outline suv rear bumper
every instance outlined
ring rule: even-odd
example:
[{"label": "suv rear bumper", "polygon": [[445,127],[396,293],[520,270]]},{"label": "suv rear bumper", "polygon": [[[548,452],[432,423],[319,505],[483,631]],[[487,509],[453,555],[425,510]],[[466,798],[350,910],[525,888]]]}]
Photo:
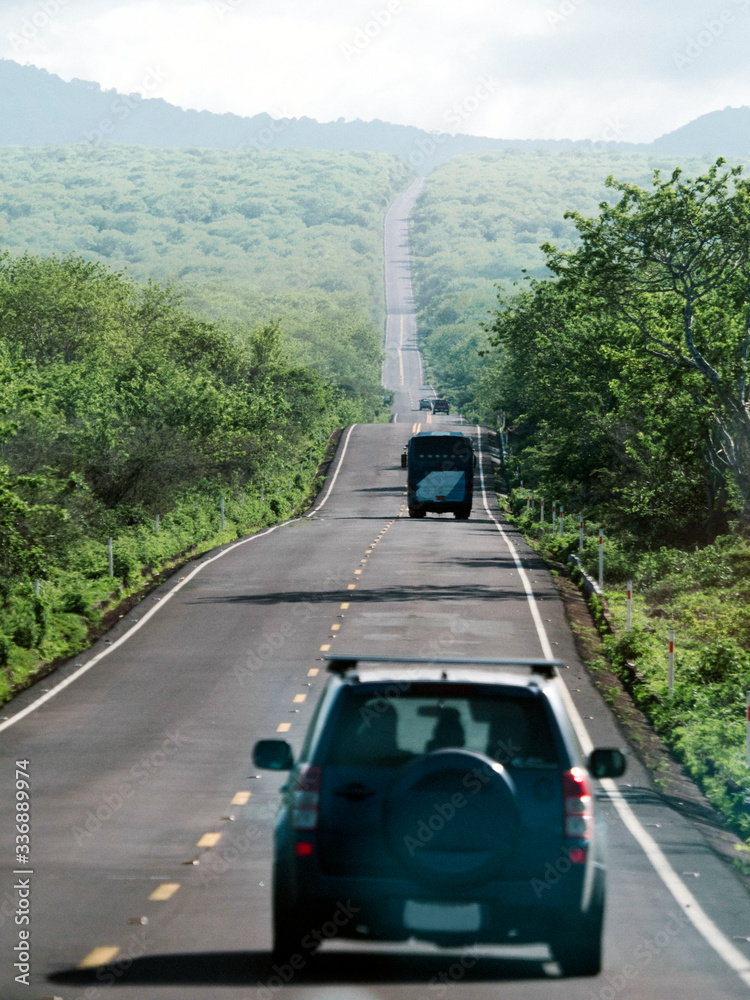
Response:
[{"label": "suv rear bumper", "polygon": [[[338,937],[371,940],[403,940],[413,937],[446,945],[475,943],[529,942],[548,941],[565,923],[578,921],[584,913],[584,900],[589,894],[585,889],[593,874],[592,864],[573,867],[555,882],[539,879],[491,882],[458,891],[432,891],[424,885],[401,879],[346,877],[330,877],[308,870],[294,887],[284,879],[284,906],[303,916],[305,925],[312,929],[329,924],[337,913],[348,914],[345,922],[336,921],[336,933]],[[438,927],[415,925],[407,919],[407,905],[423,910],[432,906],[447,919],[444,924],[438,916]],[[452,931],[449,908],[457,908],[463,921],[467,914],[478,919],[467,928]]]}]

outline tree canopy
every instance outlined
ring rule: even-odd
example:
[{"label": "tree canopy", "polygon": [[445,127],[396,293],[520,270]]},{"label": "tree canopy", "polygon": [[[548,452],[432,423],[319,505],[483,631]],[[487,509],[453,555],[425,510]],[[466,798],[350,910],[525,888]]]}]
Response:
[{"label": "tree canopy", "polygon": [[527,289],[503,297],[490,329],[493,355],[483,392],[510,412],[527,476],[576,505],[607,512],[608,517],[649,537],[709,537],[731,513],[735,489],[744,518],[750,513],[750,424],[746,391],[750,290],[747,274],[750,228],[748,189],[737,168],[721,173],[722,160],[694,180],[684,180],[678,169],[666,181],[656,171],[653,192],[609,178],[608,187],[622,194],[615,206],[603,201],[597,218],[569,212],[580,235],[580,245],[566,251],[544,244],[548,264],[556,279],[531,279]]}]

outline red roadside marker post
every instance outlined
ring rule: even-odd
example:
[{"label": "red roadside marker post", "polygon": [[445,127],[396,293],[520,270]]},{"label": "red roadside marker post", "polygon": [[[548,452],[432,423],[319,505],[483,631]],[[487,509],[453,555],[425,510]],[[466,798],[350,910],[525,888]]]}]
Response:
[{"label": "red roadside marker post", "polygon": [[669,629],[669,648],[668,671],[668,681],[669,693],[672,694],[674,687],[674,648],[675,630]]}]

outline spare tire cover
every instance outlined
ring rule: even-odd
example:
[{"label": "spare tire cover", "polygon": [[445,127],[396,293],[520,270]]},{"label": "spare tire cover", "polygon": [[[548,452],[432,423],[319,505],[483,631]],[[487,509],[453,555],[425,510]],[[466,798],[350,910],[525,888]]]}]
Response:
[{"label": "spare tire cover", "polygon": [[488,880],[499,875],[517,840],[519,829],[519,812],[512,777],[502,765],[479,753],[457,749],[441,749],[417,758],[399,771],[387,792],[384,803],[385,836],[390,850],[411,877],[437,887],[461,886]]}]

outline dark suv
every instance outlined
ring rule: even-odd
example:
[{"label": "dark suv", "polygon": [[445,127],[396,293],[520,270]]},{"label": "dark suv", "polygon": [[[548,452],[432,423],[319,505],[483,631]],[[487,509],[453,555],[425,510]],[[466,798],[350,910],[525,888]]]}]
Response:
[{"label": "dark suv", "polygon": [[554,680],[556,661],[435,660],[358,657],[380,665],[361,669],[355,659],[329,656],[331,675],[316,708],[298,762],[285,740],[263,740],[256,744],[253,761],[260,768],[291,771],[276,824],[273,894],[274,951],[286,961],[303,961],[329,934],[366,941],[420,939],[451,947],[480,943],[546,942],[565,975],[595,975],[600,969],[605,880],[602,834],[596,822],[592,777],[618,777],[625,769],[625,756],[617,749],[599,749],[585,760]]},{"label": "dark suv", "polygon": [[432,409],[433,413],[442,413],[449,414],[450,410],[449,404],[447,400],[440,398],[432,399]]}]

